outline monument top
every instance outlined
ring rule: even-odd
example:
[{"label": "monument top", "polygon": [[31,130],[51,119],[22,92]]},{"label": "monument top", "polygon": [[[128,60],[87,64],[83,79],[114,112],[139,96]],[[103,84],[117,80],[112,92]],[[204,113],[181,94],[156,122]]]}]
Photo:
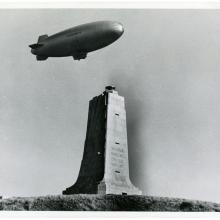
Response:
[{"label": "monument top", "polygon": [[115,90],[116,88],[117,87],[110,85],[112,86],[106,86],[105,89],[107,91]]},{"label": "monument top", "polygon": [[116,87],[111,85],[112,86],[106,86],[105,88],[105,92],[110,93],[114,93],[118,94],[116,90]]}]

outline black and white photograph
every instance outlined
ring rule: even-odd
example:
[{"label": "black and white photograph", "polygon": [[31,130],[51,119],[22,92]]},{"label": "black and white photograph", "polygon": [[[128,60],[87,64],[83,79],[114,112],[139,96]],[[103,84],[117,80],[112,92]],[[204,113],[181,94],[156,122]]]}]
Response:
[{"label": "black and white photograph", "polygon": [[0,61],[0,206],[0,214],[5,211],[93,211],[179,212],[220,212],[220,93],[220,9],[140,8],[26,8],[0,8]]}]

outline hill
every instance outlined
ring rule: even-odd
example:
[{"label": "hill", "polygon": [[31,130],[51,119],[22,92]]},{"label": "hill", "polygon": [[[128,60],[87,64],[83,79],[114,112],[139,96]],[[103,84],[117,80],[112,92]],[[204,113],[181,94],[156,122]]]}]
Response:
[{"label": "hill", "polygon": [[14,210],[47,211],[170,211],[174,212],[181,211],[195,211],[200,212],[209,211],[207,212],[213,211],[220,212],[220,204],[208,202],[165,197],[136,196],[120,195],[80,195],[71,195],[65,196],[61,195],[40,197],[16,197],[5,199],[0,200],[0,210]]}]

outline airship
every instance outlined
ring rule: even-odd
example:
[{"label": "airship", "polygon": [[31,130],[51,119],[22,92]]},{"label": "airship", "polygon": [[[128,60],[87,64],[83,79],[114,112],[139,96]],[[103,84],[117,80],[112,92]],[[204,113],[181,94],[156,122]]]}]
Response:
[{"label": "airship", "polygon": [[67,29],[50,36],[46,35],[42,35],[38,37],[37,43],[29,45],[32,54],[36,55],[36,60],[41,61],[45,60],[49,57],[65,57],[72,56],[74,60],[86,59],[88,53],[98,50],[107,46],[111,44],[117,40],[123,33],[124,29],[121,23],[114,21],[98,21],[95,22],[84,24]]}]

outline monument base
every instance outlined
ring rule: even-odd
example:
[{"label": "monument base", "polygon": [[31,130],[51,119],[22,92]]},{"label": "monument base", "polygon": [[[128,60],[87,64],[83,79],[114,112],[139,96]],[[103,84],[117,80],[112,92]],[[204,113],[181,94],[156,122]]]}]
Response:
[{"label": "monument base", "polygon": [[102,194],[103,195],[108,194],[125,195],[142,195],[142,192],[137,188],[130,183],[131,184],[125,184],[119,185],[115,183],[111,182],[106,182],[102,181],[98,186],[98,194]]},{"label": "monument base", "polygon": [[77,181],[76,183],[69,187],[65,189],[62,193],[63,195],[80,194],[97,194],[98,192],[98,184],[95,178],[89,177],[80,177]]}]

